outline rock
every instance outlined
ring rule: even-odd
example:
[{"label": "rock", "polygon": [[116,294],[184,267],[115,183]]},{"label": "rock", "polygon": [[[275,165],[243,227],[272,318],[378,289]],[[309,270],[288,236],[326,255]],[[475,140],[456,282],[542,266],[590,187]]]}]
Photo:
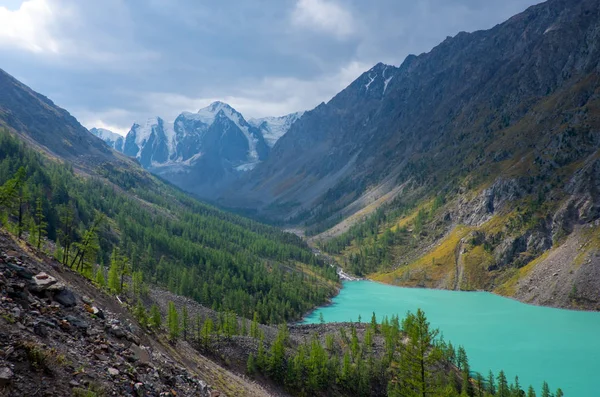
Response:
[{"label": "rock", "polygon": [[118,326],[114,325],[112,327],[111,325],[110,332],[111,334],[118,338],[124,338],[127,334],[123,329]]},{"label": "rock", "polygon": [[15,272],[19,277],[27,279],[32,279],[33,277],[33,273],[21,266],[14,264],[10,263],[6,263],[7,267],[11,270]]},{"label": "rock", "polygon": [[111,368],[113,367],[109,368],[108,369],[108,373],[112,376],[118,376],[120,372],[115,368]]},{"label": "rock", "polygon": [[93,314],[97,316],[99,318],[104,320],[105,319],[105,315],[104,315],[103,311],[94,306],[93,305],[92,310]]},{"label": "rock", "polygon": [[146,364],[150,362],[151,361],[151,357],[148,351],[141,347],[135,344],[133,344],[130,348],[133,354],[133,356],[136,360],[138,362],[141,364]]},{"label": "rock", "polygon": [[45,290],[52,285],[57,284],[57,279],[49,275],[44,272],[38,274],[32,278],[31,283],[33,284],[30,288],[31,291],[36,292],[41,292]]},{"label": "rock", "polygon": [[21,311],[18,307],[14,307],[11,312],[12,316],[17,320],[21,318]]},{"label": "rock", "polygon": [[62,291],[65,289],[65,285],[63,283],[59,282],[56,283],[46,288],[46,291],[50,292],[55,293]]},{"label": "rock", "polygon": [[84,295],[84,296],[81,297],[82,302],[84,302],[86,304],[91,306],[93,302],[92,299]]},{"label": "rock", "polygon": [[220,397],[221,395],[222,394],[218,391],[214,390],[215,391],[211,391],[210,396],[211,397]]},{"label": "rock", "polygon": [[75,295],[71,291],[67,289],[63,289],[63,290],[56,294],[53,298],[55,301],[66,307],[72,307],[76,305],[76,299]]},{"label": "rock", "polygon": [[101,354],[95,354],[96,359],[99,359],[97,360],[107,362],[109,361],[109,357],[106,356]]},{"label": "rock", "polygon": [[67,316],[66,319],[70,324],[78,328],[82,329],[86,329],[89,327],[88,323],[81,319],[74,316]]},{"label": "rock", "polygon": [[14,376],[14,374],[10,368],[6,367],[1,367],[0,370],[0,386],[5,386],[9,384]]},{"label": "rock", "polygon": [[48,336],[48,332],[46,328],[42,323],[38,322],[36,322],[33,327],[34,331],[35,334],[42,337],[46,337]]},{"label": "rock", "polygon": [[141,397],[145,396],[144,386],[143,383],[139,382],[134,384],[134,390],[136,394],[136,396]]}]

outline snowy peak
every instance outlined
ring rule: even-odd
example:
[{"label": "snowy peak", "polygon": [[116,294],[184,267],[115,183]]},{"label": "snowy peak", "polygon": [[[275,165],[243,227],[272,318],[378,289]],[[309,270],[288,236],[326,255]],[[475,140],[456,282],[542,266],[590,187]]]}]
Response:
[{"label": "snowy peak", "polygon": [[268,146],[272,148],[279,139],[288,131],[295,121],[299,119],[305,113],[302,111],[278,117],[268,117],[248,120],[249,124],[259,129],[265,140]]},{"label": "snowy peak", "polygon": [[124,137],[114,132],[107,129],[101,128],[92,128],[88,131],[94,135],[102,140],[109,146],[114,149],[118,151],[123,151]]}]

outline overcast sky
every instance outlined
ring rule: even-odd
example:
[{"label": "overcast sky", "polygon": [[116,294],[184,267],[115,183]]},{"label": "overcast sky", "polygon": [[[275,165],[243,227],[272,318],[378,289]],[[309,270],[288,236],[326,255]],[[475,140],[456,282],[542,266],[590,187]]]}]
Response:
[{"label": "overcast sky", "polygon": [[447,37],[459,32],[489,28],[540,1],[531,0],[156,0],[0,0],[0,67],[69,111],[87,127],[105,127],[125,134],[132,123],[157,115],[171,121],[182,111],[195,111],[215,100],[228,102],[247,117],[278,115],[311,108],[329,99],[362,73],[378,62],[399,65],[408,54],[426,52]]}]

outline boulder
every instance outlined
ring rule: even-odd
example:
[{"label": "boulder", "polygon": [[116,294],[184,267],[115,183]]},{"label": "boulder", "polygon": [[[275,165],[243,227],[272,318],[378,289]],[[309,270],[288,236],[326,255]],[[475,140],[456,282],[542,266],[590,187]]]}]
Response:
[{"label": "boulder", "polygon": [[67,316],[66,319],[71,325],[76,327],[80,329],[86,329],[89,327],[88,323],[81,319],[77,317],[73,316]]},{"label": "boulder", "polygon": [[114,368],[110,367],[112,368],[108,368],[108,373],[112,376],[118,376],[120,372],[119,371],[118,369]]},{"label": "boulder", "polygon": [[19,277],[27,279],[32,279],[34,274],[27,269],[21,266],[14,264],[10,263],[6,263],[7,267],[18,275]]},{"label": "boulder", "polygon": [[30,290],[34,292],[41,292],[45,290],[49,287],[57,283],[57,279],[43,272],[34,276],[31,280],[31,285]]},{"label": "boulder", "polygon": [[151,357],[148,351],[141,347],[135,344],[132,344],[130,348],[132,352],[135,359],[135,361],[139,362],[141,364],[147,364],[151,361]]},{"label": "boulder", "polygon": [[121,327],[114,325],[112,327],[111,325],[110,332],[111,334],[118,338],[122,338],[126,337],[127,333]]},{"label": "boulder", "polygon": [[67,289],[63,289],[63,290],[54,295],[53,299],[57,302],[66,307],[74,307],[76,304],[76,299],[75,295],[71,291]]}]

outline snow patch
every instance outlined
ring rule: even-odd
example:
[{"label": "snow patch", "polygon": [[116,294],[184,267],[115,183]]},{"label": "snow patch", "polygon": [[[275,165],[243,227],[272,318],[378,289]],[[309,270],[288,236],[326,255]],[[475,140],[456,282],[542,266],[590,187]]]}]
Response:
[{"label": "snow patch", "polygon": [[377,75],[374,76],[376,77],[372,77],[370,73],[369,74],[368,78],[369,76],[370,81],[366,84],[365,85],[366,90],[368,91],[370,86],[374,81],[376,79]]},{"label": "snow patch", "polygon": [[305,112],[302,111],[278,117],[268,117],[248,120],[249,124],[260,130],[268,146],[272,148],[275,144],[291,127],[293,123],[301,117]]},{"label": "snow patch", "polygon": [[390,83],[394,76],[391,76],[384,81],[384,86],[383,93],[384,95],[387,89],[388,84]]}]

